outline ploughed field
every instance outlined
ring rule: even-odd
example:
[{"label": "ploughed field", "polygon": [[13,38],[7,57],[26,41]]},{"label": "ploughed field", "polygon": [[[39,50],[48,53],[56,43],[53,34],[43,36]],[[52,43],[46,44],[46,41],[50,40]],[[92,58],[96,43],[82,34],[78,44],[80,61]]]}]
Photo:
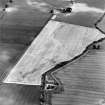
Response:
[{"label": "ploughed field", "polygon": [[52,99],[52,105],[103,105],[101,104],[105,99],[105,41],[99,43],[100,45],[100,49],[94,49],[93,46],[90,46],[87,51],[87,52],[80,57],[76,59],[72,62],[57,70],[56,71],[54,74],[61,82],[63,86],[64,89],[65,90],[60,93],[62,94],[53,94]]},{"label": "ploughed field", "polygon": [[1,84],[0,89],[0,105],[39,105],[40,88],[39,86],[27,86],[21,85],[11,84],[13,85],[9,84]]}]

